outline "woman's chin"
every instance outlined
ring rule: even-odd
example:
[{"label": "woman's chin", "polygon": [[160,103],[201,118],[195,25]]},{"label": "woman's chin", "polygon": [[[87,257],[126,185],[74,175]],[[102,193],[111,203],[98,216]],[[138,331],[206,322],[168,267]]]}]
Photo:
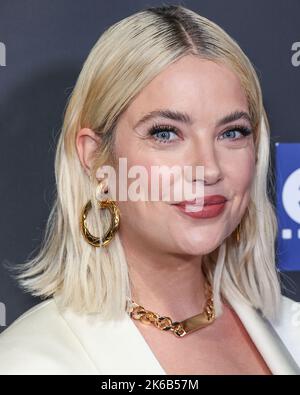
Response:
[{"label": "woman's chin", "polygon": [[208,254],[212,252],[217,248],[218,248],[221,243],[217,243],[215,239],[213,243],[212,240],[204,240],[203,239],[196,241],[187,240],[184,243],[181,239],[178,243],[174,248],[178,250],[178,252],[184,254],[197,256],[204,255]]}]

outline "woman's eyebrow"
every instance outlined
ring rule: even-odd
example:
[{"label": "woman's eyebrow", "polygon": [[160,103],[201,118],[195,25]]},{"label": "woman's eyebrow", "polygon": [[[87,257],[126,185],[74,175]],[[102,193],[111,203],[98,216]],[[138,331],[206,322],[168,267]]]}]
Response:
[{"label": "woman's eyebrow", "polygon": [[[188,113],[166,109],[161,110],[154,110],[144,115],[134,126],[135,129],[153,118],[159,117],[173,120],[181,122],[189,125],[193,124],[194,120],[190,116]],[[248,120],[251,125],[251,119],[248,113],[244,111],[240,111],[236,110],[226,115],[220,119],[216,123],[216,127],[218,127],[228,123],[242,119]]]},{"label": "woman's eyebrow", "polygon": [[216,126],[218,127],[228,123],[242,119],[243,119],[247,120],[251,125],[252,123],[251,118],[248,112],[235,110],[234,112],[228,114],[223,117],[218,121],[217,120]]},{"label": "woman's eyebrow", "polygon": [[142,124],[148,121],[153,118],[159,117],[167,119],[169,119],[177,121],[191,125],[193,122],[192,118],[186,113],[167,109],[162,109],[164,110],[154,110],[146,114],[135,124],[134,128],[138,127]]}]

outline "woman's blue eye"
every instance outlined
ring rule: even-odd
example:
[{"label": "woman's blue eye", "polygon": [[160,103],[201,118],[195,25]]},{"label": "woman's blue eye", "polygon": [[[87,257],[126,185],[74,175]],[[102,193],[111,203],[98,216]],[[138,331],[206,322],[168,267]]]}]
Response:
[{"label": "woman's blue eye", "polygon": [[231,137],[232,138],[236,137],[236,132],[238,131],[226,131],[225,133],[224,131],[224,135],[227,137]]},{"label": "woman's blue eye", "polygon": [[155,126],[150,130],[149,134],[154,137],[154,139],[160,143],[167,143],[167,144],[177,139],[178,135],[174,127],[164,126]]},{"label": "woman's blue eye", "polygon": [[[224,132],[223,132],[221,136],[224,136],[229,138],[230,139],[237,140],[249,135],[252,133],[251,129],[248,128],[243,126],[238,126],[236,127],[232,127],[231,129]],[[241,135],[240,137],[236,137],[237,135],[237,133]]]}]

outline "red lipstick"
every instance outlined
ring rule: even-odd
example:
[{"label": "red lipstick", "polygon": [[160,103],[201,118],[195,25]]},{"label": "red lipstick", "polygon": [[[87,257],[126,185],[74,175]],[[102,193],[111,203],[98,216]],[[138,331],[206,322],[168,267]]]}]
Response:
[{"label": "red lipstick", "polygon": [[[226,204],[227,198],[222,195],[210,195],[204,197],[204,201],[202,198],[201,200],[203,203],[203,207],[196,204],[196,199],[188,201],[183,201],[179,203],[174,205],[176,207],[182,212],[187,215],[193,218],[210,218],[218,216],[224,209]],[[187,205],[193,208],[193,204],[195,209],[199,206],[199,211],[188,211]]]}]

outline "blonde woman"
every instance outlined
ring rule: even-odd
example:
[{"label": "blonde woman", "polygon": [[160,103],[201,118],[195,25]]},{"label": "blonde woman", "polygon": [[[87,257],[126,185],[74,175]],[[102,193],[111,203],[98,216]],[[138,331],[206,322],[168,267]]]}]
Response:
[{"label": "blonde woman", "polygon": [[[29,374],[300,374],[300,345],[299,304],[282,295],[275,265],[274,244],[277,228],[274,210],[267,193],[267,179],[269,175],[269,128],[258,77],[251,63],[236,42],[215,23],[182,6],[163,6],[144,9],[116,23],[104,32],[88,56],[68,103],[55,159],[57,197],[48,221],[44,242],[38,255],[21,267],[18,277],[25,290],[46,299],[17,319],[0,337],[0,372]],[[143,181],[140,185],[144,196],[148,186],[154,184],[151,171],[156,166],[189,168],[193,171],[184,179],[204,193],[193,199],[184,198],[156,199],[120,199],[119,190],[134,190],[137,181],[129,171],[141,167]],[[104,173],[104,166],[115,171],[116,179]],[[125,158],[128,174],[120,165]],[[170,186],[177,186],[175,177]]]}]

